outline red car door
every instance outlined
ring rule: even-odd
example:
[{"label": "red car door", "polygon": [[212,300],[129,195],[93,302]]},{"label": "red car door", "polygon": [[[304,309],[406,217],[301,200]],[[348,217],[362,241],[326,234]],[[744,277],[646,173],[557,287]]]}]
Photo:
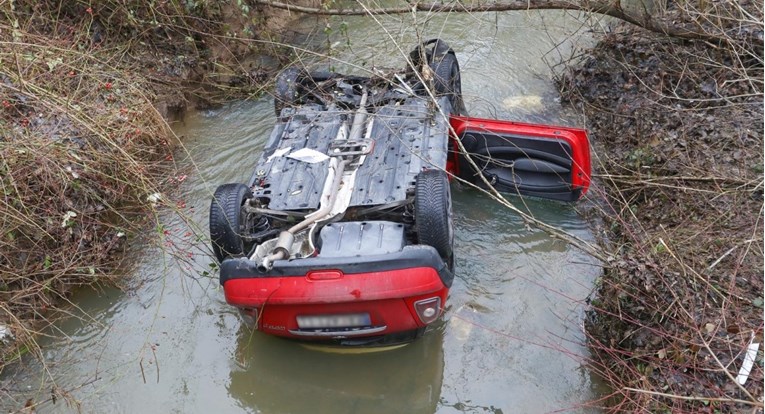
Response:
[{"label": "red car door", "polygon": [[586,131],[582,129],[457,116],[452,116],[450,122],[455,134],[451,138],[461,142],[464,151],[460,151],[456,141],[452,145],[455,151],[450,163],[452,172],[462,178],[485,188],[487,182],[500,191],[563,201],[576,201],[584,195],[589,187],[591,170],[589,144]]}]

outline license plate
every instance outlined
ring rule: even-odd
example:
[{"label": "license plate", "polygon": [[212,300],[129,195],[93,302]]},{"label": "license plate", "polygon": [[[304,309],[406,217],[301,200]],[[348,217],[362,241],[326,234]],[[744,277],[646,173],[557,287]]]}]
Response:
[{"label": "license plate", "polygon": [[297,316],[297,323],[299,328],[304,329],[333,328],[361,327],[371,325],[371,320],[369,314],[362,314],[325,315],[303,316]]}]

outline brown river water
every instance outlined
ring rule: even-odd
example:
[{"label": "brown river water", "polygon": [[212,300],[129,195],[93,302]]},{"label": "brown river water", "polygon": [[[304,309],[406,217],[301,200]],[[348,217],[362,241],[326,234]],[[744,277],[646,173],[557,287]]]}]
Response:
[{"label": "brown river water", "polygon": [[[205,235],[210,196],[219,183],[246,181],[274,122],[272,100],[266,96],[212,110],[189,113],[175,128],[186,149],[177,156],[186,174],[172,203],[179,201],[179,212],[162,212],[159,219],[167,234],[133,240],[130,286],[126,289],[83,290],[72,298],[71,316],[61,320],[49,332],[58,339],[41,339],[43,361],[30,357],[4,371],[0,383],[7,390],[0,405],[3,411],[20,409],[29,398],[40,403],[36,412],[138,413],[496,413],[595,412],[583,405],[601,395],[600,383],[587,367],[582,324],[585,301],[601,271],[594,259],[540,231],[529,229],[512,213],[473,190],[454,185],[456,276],[444,317],[420,339],[400,349],[370,354],[333,354],[305,348],[299,344],[261,335],[243,326],[236,311],[225,304],[207,244],[196,235]],[[397,17],[378,22],[368,18],[346,18],[349,46],[339,20],[329,20],[335,32],[328,41],[322,31],[326,21],[301,20],[293,26],[302,34],[300,47],[331,45],[334,69],[361,72],[371,65],[398,67],[417,39],[415,29],[450,42],[460,60],[466,105],[471,115],[523,121],[583,126],[582,120],[559,104],[548,65],[592,41],[576,33],[582,23],[562,12],[518,13],[439,16]],[[593,238],[588,226],[573,206],[544,201],[522,200],[536,217],[588,240]],[[52,388],[59,392],[55,403],[50,400]]]}]

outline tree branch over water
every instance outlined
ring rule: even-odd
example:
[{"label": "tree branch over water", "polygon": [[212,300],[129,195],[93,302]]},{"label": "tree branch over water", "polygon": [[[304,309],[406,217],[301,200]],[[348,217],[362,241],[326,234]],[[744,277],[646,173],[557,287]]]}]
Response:
[{"label": "tree branch over water", "polygon": [[[657,16],[645,10],[641,13],[637,13],[623,9],[620,0],[605,1],[525,0],[518,0],[506,2],[466,4],[455,2],[442,3],[426,2],[412,2],[405,6],[372,8],[364,6],[349,8],[330,8],[299,6],[273,0],[253,0],[256,4],[290,11],[316,15],[330,15],[351,16],[407,14],[416,12],[439,13],[465,13],[537,10],[568,10],[599,14],[616,18],[647,30],[678,38],[692,40],[701,40],[716,43],[743,43],[748,51],[756,45],[749,45],[754,40],[759,40],[759,48],[762,44],[762,30],[753,35],[751,31],[743,30],[736,34],[726,33],[714,25],[708,27],[702,23],[709,20],[710,15],[701,20],[688,10],[681,10],[681,13],[673,13],[669,16]],[[757,25],[756,21],[741,21],[746,24],[751,23]],[[717,18],[724,16],[713,16]]]}]

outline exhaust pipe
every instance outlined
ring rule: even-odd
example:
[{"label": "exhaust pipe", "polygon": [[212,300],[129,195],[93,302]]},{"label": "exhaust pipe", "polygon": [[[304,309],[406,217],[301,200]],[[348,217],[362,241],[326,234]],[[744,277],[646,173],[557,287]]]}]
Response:
[{"label": "exhaust pipe", "polygon": [[[262,271],[269,271],[273,266],[273,262],[277,260],[283,260],[289,258],[291,249],[294,242],[294,235],[313,224],[323,217],[330,213],[335,203],[345,168],[351,162],[346,160],[341,160],[333,170],[330,163],[330,171],[332,182],[329,194],[327,201],[322,203],[322,207],[305,218],[303,221],[280,233],[278,239],[276,247],[272,250],[270,254],[263,259],[261,266],[257,267]],[[361,137],[367,117],[366,105],[368,96],[366,88],[363,92],[358,108],[354,116],[351,129],[348,140],[352,142],[358,141]]]},{"label": "exhaust pipe", "polygon": [[274,261],[289,258],[291,248],[294,242],[294,235],[298,232],[308,227],[329,213],[332,209],[336,201],[338,190],[342,181],[342,175],[349,161],[341,160],[333,170],[332,184],[330,188],[330,193],[326,202],[322,204],[321,208],[287,230],[280,232],[276,246],[269,255],[264,258],[261,267],[263,271],[271,270]]}]

